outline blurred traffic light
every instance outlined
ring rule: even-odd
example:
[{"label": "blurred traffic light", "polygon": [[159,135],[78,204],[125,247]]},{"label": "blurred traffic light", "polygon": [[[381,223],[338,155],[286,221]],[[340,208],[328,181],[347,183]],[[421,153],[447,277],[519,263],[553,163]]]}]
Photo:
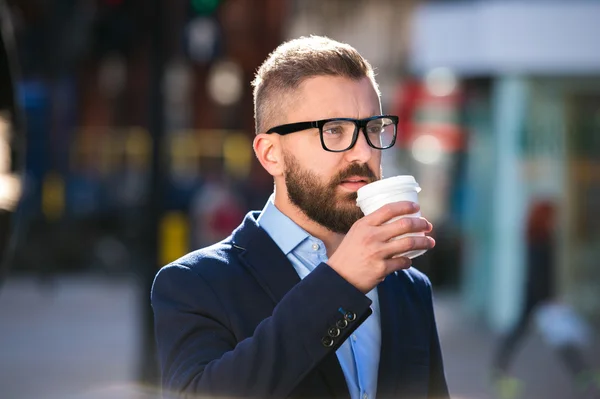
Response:
[{"label": "blurred traffic light", "polygon": [[190,0],[190,5],[194,13],[198,15],[209,15],[213,13],[217,8],[221,0]]},{"label": "blurred traffic light", "polygon": [[188,7],[188,20],[184,32],[184,39],[186,52],[190,59],[197,63],[206,63],[215,59],[219,50],[219,44],[221,37],[221,29],[218,19],[217,10],[222,1],[218,0],[189,0]]}]

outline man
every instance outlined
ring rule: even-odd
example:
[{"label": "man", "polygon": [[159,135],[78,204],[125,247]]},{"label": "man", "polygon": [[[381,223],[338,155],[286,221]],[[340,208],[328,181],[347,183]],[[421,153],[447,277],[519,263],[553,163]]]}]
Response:
[{"label": "man", "polygon": [[274,179],[274,192],[262,212],[250,212],[230,237],[210,247],[189,254],[158,271],[152,294],[163,386],[167,395],[183,396],[280,398],[289,397],[344,398],[435,398],[448,397],[432,303],[431,285],[424,275],[410,267],[411,259],[392,256],[414,249],[431,249],[435,242],[429,237],[392,238],[405,233],[431,231],[431,224],[423,218],[405,218],[386,224],[393,217],[415,213],[419,206],[406,202],[392,203],[365,217],[356,205],[356,190],[381,177],[381,151],[395,144],[397,116],[382,116],[378,89],[371,66],[352,47],[326,38],[313,36],[284,43],[274,51],[258,70],[254,85],[256,135],[253,146],[259,162]]}]

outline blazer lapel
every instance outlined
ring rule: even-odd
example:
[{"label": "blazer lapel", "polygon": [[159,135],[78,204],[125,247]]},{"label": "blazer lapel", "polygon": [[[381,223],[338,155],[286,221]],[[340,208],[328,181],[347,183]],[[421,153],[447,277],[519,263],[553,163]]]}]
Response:
[{"label": "blazer lapel", "polygon": [[[287,258],[270,238],[262,239],[259,245],[247,249],[240,256],[263,289],[268,293],[275,303],[279,302],[293,286],[300,282],[300,278]],[[263,235],[268,235],[262,230],[258,230],[258,234]]]},{"label": "blazer lapel", "polygon": [[272,299],[277,304],[291,288],[300,281],[300,279],[290,262],[274,241],[270,237],[257,223],[258,212],[251,212],[246,217],[242,225],[233,233],[233,243],[234,247],[241,251],[239,255],[240,259],[257,281]]},{"label": "blazer lapel", "polygon": [[397,281],[397,275],[394,273],[386,277],[382,283],[378,285],[378,292],[380,311],[381,335],[382,333],[380,358],[378,375],[377,396],[382,398],[395,396],[398,378],[398,373],[402,365],[402,360],[399,355],[401,351],[402,331],[401,327],[403,311],[401,307],[402,302],[399,297],[399,287]]},{"label": "blazer lapel", "polygon": [[[256,222],[259,212],[251,212],[246,217],[243,223],[233,234],[233,246],[241,251],[239,256],[241,261],[245,264],[250,272],[265,291],[271,297],[275,304],[279,303],[282,299],[293,286],[300,282],[300,278],[288,258],[271,238]],[[349,398],[349,393],[343,372],[336,355],[334,353],[326,357],[317,368],[316,372],[325,380],[333,397],[338,398]]]}]

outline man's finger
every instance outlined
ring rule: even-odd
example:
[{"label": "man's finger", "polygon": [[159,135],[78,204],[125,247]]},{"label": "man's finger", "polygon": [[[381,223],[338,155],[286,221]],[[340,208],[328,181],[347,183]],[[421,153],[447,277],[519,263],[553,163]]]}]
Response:
[{"label": "man's finger", "polygon": [[396,257],[398,258],[393,258],[385,260],[385,263],[388,275],[396,271],[410,268],[412,264],[412,260],[407,257]]},{"label": "man's finger", "polygon": [[407,201],[400,201],[387,204],[383,206],[369,215],[364,218],[371,225],[378,226],[383,224],[393,218],[398,216],[409,215],[413,214],[419,211],[420,208],[418,204],[413,202]]},{"label": "man's finger", "polygon": [[427,232],[431,231],[432,227],[431,223],[424,218],[416,217],[404,217],[383,225],[377,229],[377,236],[383,241],[387,241],[395,237],[405,234]]},{"label": "man's finger", "polygon": [[415,250],[429,250],[435,246],[435,241],[432,237],[426,236],[406,236],[400,238],[396,240],[392,240],[386,243],[383,251],[385,256],[390,258],[396,255]]}]

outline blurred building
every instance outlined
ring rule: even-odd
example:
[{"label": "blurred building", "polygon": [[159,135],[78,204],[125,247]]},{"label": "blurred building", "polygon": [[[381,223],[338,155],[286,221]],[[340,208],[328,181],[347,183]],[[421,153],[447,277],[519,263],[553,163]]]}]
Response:
[{"label": "blurred building", "polygon": [[514,321],[522,302],[522,287],[526,277],[525,248],[528,212],[534,203],[547,200],[557,205],[558,214],[558,267],[555,278],[559,297],[572,305],[596,325],[600,325],[600,270],[597,266],[600,253],[600,56],[598,49],[600,3],[592,1],[490,1],[432,2],[420,5],[416,11],[411,36],[410,69],[422,80],[438,79],[441,85],[458,80],[461,89],[463,116],[468,133],[463,216],[465,237],[462,282],[465,304],[472,312],[481,316],[497,330],[503,330]]},{"label": "blurred building", "polygon": [[[151,170],[153,141],[151,112],[154,59],[158,47],[164,48],[159,60],[163,63],[160,106],[164,111],[164,134],[161,163],[164,174],[164,196],[161,200],[164,211],[162,260],[173,259],[197,244],[191,234],[202,221],[196,219],[194,198],[201,195],[204,183],[217,177],[240,202],[243,211],[261,205],[272,189],[271,183],[252,155],[251,142],[254,132],[251,81],[259,64],[281,41],[283,24],[287,21],[287,2],[275,0],[188,0],[175,2],[160,0],[164,14],[155,16],[147,0],[57,0],[49,3],[32,0],[9,1],[19,55],[19,99],[27,120],[26,191],[20,210],[25,222],[17,243],[16,269],[84,270],[96,267],[130,269],[144,251],[145,224],[148,219],[148,205],[152,182]],[[157,22],[164,27],[164,47],[154,41]],[[110,255],[135,251],[128,257]]]}]

